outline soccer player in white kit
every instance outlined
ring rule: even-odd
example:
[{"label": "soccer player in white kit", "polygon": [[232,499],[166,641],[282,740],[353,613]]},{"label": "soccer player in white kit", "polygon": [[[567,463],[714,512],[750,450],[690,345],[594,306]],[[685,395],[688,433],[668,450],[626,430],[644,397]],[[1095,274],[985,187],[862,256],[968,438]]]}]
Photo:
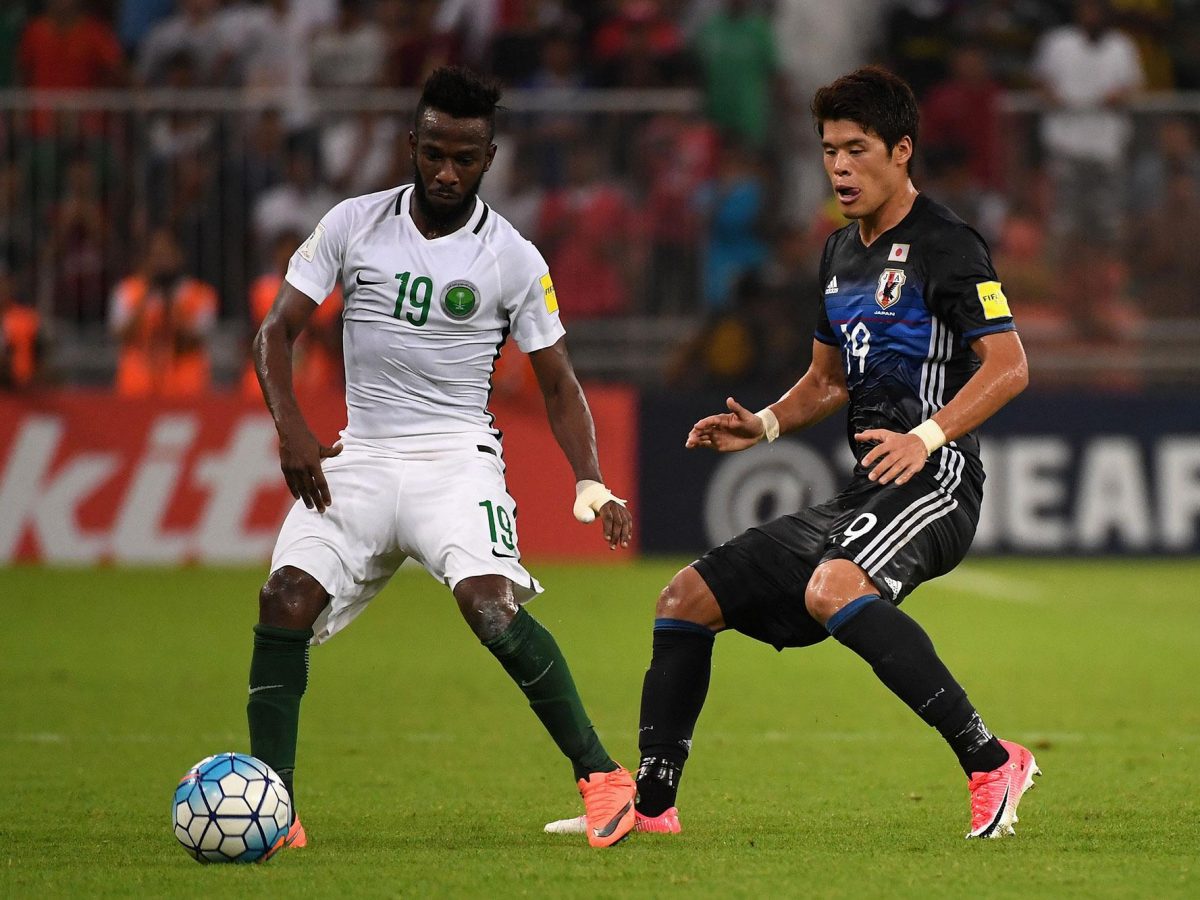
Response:
[{"label": "soccer player in white kit", "polygon": [[[514,501],[506,490],[501,441],[486,407],[495,360],[509,333],[532,361],[551,427],[577,479],[576,517],[585,522],[599,517],[610,549],[628,546],[633,524],[628,510],[602,483],[591,413],[567,355],[556,295],[545,261],[535,247],[476,195],[497,150],[493,140],[498,88],[468,71],[447,66],[432,73],[424,87],[409,140],[415,171],[414,184],[346,200],[331,209],[290,260],[286,278],[253,346],[259,381],[279,434],[281,469],[296,501],[279,534],[268,578],[260,593],[247,707],[252,753],[277,770],[292,794],[299,707],[307,682],[308,644],[324,642],[358,615],[408,557],[450,588],[467,623],[527,696],[531,706],[573,767],[588,814],[588,838],[593,847],[614,845],[633,828],[634,780],[606,752],[592,728],[562,654],[550,633],[520,606],[542,589],[520,563]],[[291,381],[292,343],[340,276],[345,298],[344,337],[348,423],[337,445],[325,446],[310,432],[297,404]],[[283,845],[305,846],[305,832],[297,816]]]}]

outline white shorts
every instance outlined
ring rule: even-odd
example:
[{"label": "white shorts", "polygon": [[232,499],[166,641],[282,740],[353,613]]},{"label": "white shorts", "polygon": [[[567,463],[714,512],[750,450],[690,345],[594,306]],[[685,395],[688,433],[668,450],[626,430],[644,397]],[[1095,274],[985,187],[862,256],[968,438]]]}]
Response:
[{"label": "white shorts", "polygon": [[467,577],[498,574],[512,581],[515,598],[522,604],[543,590],[521,564],[517,541],[515,502],[507,491],[502,460],[492,447],[483,444],[434,453],[400,455],[377,447],[347,442],[341,454],[322,463],[333,504],[321,514],[297,501],[283,523],[272,555],[271,572],[290,565],[313,576],[333,598],[314,625],[314,644],[323,642],[350,623],[383,587],[407,558],[412,558],[451,589]]}]

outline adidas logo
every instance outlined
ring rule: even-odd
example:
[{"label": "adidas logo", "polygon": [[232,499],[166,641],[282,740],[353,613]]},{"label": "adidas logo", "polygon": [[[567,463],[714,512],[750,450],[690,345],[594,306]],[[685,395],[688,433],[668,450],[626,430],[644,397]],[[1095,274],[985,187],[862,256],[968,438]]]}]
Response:
[{"label": "adidas logo", "polygon": [[833,276],[828,283],[824,292],[826,295],[838,293],[837,277]]},{"label": "adidas logo", "polygon": [[892,591],[894,596],[898,596],[901,592],[903,588],[902,583],[895,579],[888,577],[884,577],[884,580]]}]

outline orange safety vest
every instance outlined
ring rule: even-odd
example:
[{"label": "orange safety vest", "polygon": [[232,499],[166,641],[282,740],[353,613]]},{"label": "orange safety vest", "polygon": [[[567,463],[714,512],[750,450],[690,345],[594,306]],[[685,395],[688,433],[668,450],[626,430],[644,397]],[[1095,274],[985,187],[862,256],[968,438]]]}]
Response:
[{"label": "orange safety vest", "polygon": [[37,339],[40,329],[40,319],[38,313],[29,307],[13,304],[4,312],[2,322],[2,337],[8,349],[8,377],[13,387],[23,387],[29,384],[33,379],[36,367],[36,349]]},{"label": "orange safety vest", "polygon": [[[150,283],[142,276],[130,276],[119,283],[115,290],[115,302],[127,317],[141,316],[137,328],[123,341],[118,364],[116,384],[118,395],[126,397],[193,397],[206,392],[210,382],[210,362],[205,348],[177,352],[164,298],[150,289]],[[194,329],[203,319],[215,316],[217,305],[216,292],[209,284],[187,277],[178,286],[174,299],[174,321]]]}]

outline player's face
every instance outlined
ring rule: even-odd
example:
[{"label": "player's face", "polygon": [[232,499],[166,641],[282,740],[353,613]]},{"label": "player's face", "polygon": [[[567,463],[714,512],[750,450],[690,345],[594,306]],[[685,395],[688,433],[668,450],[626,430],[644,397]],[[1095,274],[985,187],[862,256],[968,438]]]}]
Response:
[{"label": "player's face", "polygon": [[913,153],[910,137],[903,137],[889,152],[881,136],[850,120],[828,120],[823,123],[822,145],[825,170],[829,176],[842,213],[849,219],[861,219],[872,215],[908,183],[907,163]]},{"label": "player's face", "polygon": [[426,109],[410,139],[416,186],[425,208],[434,216],[441,219],[450,219],[463,212],[474,199],[484,173],[489,169],[496,150],[490,139],[488,122],[481,118],[457,118],[435,109]]}]

